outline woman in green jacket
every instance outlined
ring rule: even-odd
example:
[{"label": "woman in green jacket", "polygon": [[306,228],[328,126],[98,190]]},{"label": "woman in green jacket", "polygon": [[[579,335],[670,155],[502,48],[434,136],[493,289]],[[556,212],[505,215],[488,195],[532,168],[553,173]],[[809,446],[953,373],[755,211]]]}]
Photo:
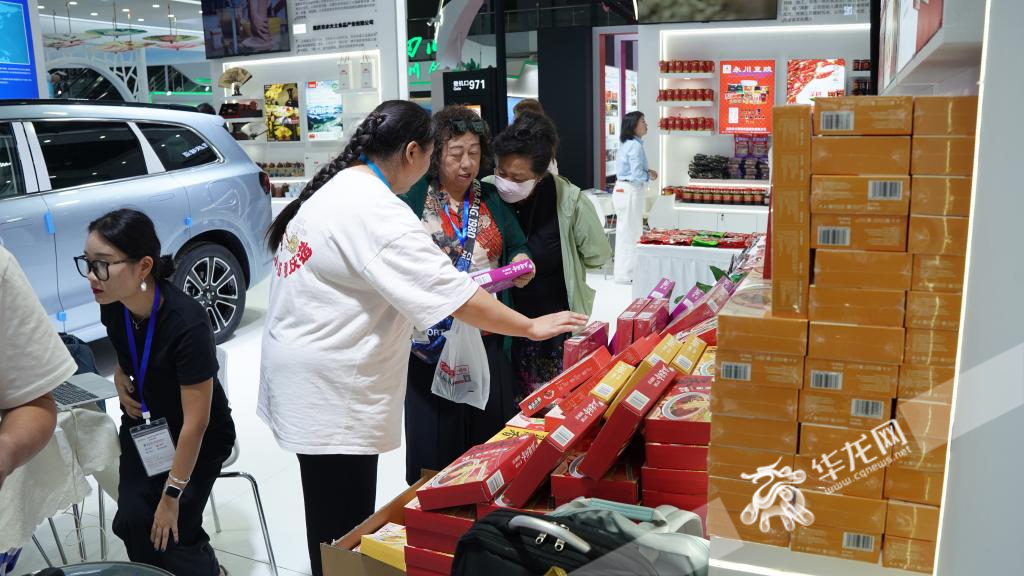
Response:
[{"label": "woman in green jacket", "polygon": [[[494,186],[477,180],[482,160],[491,158],[490,134],[486,123],[470,109],[460,106],[448,106],[433,116],[435,143],[428,175],[400,198],[409,204],[437,245],[457,267],[461,264],[471,272],[499,267],[530,256],[523,233],[515,217],[499,196]],[[491,374],[488,402],[484,410],[444,399],[430,392],[441,346],[414,346],[409,365],[405,409],[407,480],[410,485],[419,479],[422,468],[440,470],[473,446],[485,442],[502,429],[517,412],[514,380],[505,348],[505,336],[485,334],[483,339]],[[517,279],[516,286],[526,286],[532,278],[532,274]],[[510,303],[507,291],[500,296],[506,304]],[[479,217],[470,208],[479,202]],[[465,250],[471,250],[472,256],[462,259]],[[476,236],[470,233],[476,218]]]},{"label": "woman in green jacket", "polygon": [[[568,309],[590,316],[596,292],[586,282],[586,270],[602,267],[611,257],[611,248],[593,205],[576,186],[563,177],[552,175],[549,167],[559,141],[554,124],[546,116],[526,111],[495,139],[494,150],[497,161],[494,182],[502,199],[510,205],[527,239],[527,244],[536,267],[536,277],[527,287],[511,289],[513,307],[525,316],[535,318],[556,310]],[[520,386],[517,398],[521,400],[562,371],[563,344],[568,334],[541,342],[514,339],[512,345],[512,361]]]}]

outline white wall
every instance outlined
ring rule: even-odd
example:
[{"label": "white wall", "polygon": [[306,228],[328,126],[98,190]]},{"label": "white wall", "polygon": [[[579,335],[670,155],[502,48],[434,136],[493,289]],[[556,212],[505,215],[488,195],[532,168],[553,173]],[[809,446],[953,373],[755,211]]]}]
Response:
[{"label": "white wall", "polygon": [[[870,58],[869,25],[801,26],[781,26],[764,22],[750,22],[737,27],[737,23],[639,26],[639,86],[641,110],[647,117],[652,130],[644,142],[651,167],[661,172],[661,185],[684,185],[689,181],[686,173],[690,160],[697,153],[733,155],[733,139],[731,135],[669,139],[661,139],[656,128],[661,114],[656,98],[660,86],[658,62],[663,59],[705,60],[742,59],[774,59],[776,63],[775,105],[785,104],[787,60],[811,58],[846,58],[848,71],[852,69],[852,60]],[[720,95],[718,77],[712,80],[691,81],[687,85],[674,80],[670,87],[714,88],[717,99]],[[717,107],[700,109],[687,115],[715,117],[717,130]],[[661,144],[666,144],[663,158]]]}]

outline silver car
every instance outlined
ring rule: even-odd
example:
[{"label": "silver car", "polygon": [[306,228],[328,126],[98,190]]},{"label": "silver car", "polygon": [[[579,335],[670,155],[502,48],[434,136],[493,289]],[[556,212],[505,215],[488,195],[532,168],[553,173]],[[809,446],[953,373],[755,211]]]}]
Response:
[{"label": "silver car", "polygon": [[178,267],[171,281],[205,306],[219,344],[230,336],[242,318],[247,288],[263,279],[270,271],[271,256],[263,239],[271,218],[270,181],[228,134],[220,117],[167,106],[83,103],[63,101],[0,101],[0,243],[15,255],[58,330],[92,341],[106,335],[88,282],[79,275],[73,258],[81,254],[90,221],[117,208],[135,208],[153,219],[165,254],[173,256]]}]

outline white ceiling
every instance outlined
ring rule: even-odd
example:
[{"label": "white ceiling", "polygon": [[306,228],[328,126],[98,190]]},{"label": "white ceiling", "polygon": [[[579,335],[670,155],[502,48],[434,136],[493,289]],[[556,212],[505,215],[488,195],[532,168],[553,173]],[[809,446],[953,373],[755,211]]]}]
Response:
[{"label": "white ceiling", "polygon": [[68,10],[72,19],[82,21],[89,21],[110,26],[116,10],[118,27],[125,26],[129,14],[123,11],[129,8],[132,27],[165,29],[169,27],[169,13],[174,16],[178,27],[181,31],[202,32],[201,4],[200,0],[70,0],[35,0],[39,6],[44,8],[39,9],[41,29],[43,33],[53,33],[53,14],[56,13],[58,32],[66,32]]}]

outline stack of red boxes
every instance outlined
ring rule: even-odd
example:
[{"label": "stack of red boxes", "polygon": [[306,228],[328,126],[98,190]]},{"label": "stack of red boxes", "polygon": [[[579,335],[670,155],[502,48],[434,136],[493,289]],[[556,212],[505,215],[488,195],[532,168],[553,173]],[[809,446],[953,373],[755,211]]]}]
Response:
[{"label": "stack of red boxes", "polygon": [[593,322],[582,331],[566,340],[563,349],[563,369],[567,369],[573,366],[589,354],[600,348],[607,348],[609,343],[609,325],[605,322]]},{"label": "stack of red boxes", "polygon": [[429,511],[423,511],[417,498],[405,505],[405,514],[407,541],[405,556],[407,571],[412,576],[432,576],[451,573],[453,557],[459,539],[471,528],[476,519],[476,511],[474,506],[465,506]]},{"label": "stack of red boxes", "polygon": [[612,352],[617,354],[624,352],[632,343],[654,334],[660,333],[668,324],[670,308],[668,300],[663,298],[641,298],[634,301],[617,319],[616,328],[613,338]]}]

